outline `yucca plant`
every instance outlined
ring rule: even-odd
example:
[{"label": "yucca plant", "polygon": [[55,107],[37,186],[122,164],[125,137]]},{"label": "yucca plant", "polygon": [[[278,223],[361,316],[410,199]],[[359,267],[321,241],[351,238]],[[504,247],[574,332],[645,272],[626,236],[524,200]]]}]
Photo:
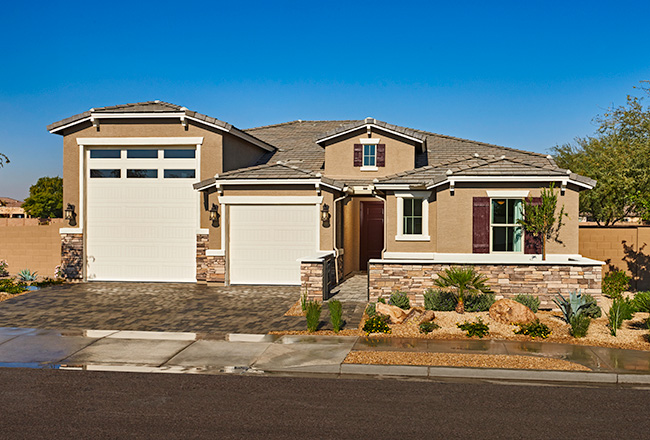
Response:
[{"label": "yucca plant", "polygon": [[439,275],[439,278],[435,280],[436,286],[446,288],[452,287],[456,289],[457,293],[457,299],[456,312],[460,314],[465,313],[464,302],[466,292],[473,292],[492,293],[491,289],[486,285],[487,277],[483,274],[478,273],[473,266],[452,266]]},{"label": "yucca plant", "polygon": [[37,278],[37,273],[36,271],[32,273],[29,269],[22,269],[18,274],[19,279],[24,282],[31,282],[36,280]]}]

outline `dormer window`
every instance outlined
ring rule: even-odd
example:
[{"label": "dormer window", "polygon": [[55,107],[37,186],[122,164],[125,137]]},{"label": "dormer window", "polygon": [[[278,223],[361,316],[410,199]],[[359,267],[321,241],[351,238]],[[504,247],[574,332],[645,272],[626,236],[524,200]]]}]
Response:
[{"label": "dormer window", "polygon": [[385,144],[380,144],[380,139],[376,138],[362,138],[359,144],[354,144],[354,167],[360,167],[360,171],[377,171],[379,167],[385,167]]},{"label": "dormer window", "polygon": [[376,145],[372,144],[363,145],[363,167],[376,167]]}]

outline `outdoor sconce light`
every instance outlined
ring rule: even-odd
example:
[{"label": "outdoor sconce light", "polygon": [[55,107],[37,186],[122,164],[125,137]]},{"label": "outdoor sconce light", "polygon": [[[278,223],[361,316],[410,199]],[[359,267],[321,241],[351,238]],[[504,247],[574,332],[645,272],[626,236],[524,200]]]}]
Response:
[{"label": "outdoor sconce light", "polygon": [[219,217],[218,208],[218,207],[214,202],[209,210],[209,216],[210,220],[213,224],[217,223]]},{"label": "outdoor sconce light", "polygon": [[75,205],[68,203],[66,208],[64,211],[64,216],[65,220],[67,220],[70,225],[74,226],[76,214],[75,213]]},{"label": "outdoor sconce light", "polygon": [[321,220],[323,224],[323,226],[328,226],[331,215],[329,212],[329,206],[330,205],[324,204],[321,211]]}]

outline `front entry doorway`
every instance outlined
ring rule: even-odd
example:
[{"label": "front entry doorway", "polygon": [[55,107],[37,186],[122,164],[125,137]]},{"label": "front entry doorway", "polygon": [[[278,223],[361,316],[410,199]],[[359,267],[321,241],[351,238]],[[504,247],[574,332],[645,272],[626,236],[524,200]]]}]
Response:
[{"label": "front entry doorway", "polygon": [[381,254],[384,247],[384,203],[379,201],[365,201],[361,203],[361,214],[360,253],[360,271],[367,271],[369,259],[381,259]]}]

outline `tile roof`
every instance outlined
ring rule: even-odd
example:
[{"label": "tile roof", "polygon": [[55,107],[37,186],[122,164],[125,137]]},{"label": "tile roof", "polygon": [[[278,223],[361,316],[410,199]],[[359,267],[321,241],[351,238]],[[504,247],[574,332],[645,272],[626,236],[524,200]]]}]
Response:
[{"label": "tile roof", "polygon": [[0,206],[5,207],[12,207],[17,208],[22,207],[23,201],[20,201],[12,198],[6,197],[0,197]]},{"label": "tile roof", "polygon": [[371,118],[366,118],[361,121],[357,121],[337,127],[319,135],[315,141],[319,142],[324,139],[334,136],[337,134],[342,133],[363,127],[369,124],[375,125],[382,128],[424,141],[426,140],[426,135],[419,131],[412,129],[391,124]]}]

